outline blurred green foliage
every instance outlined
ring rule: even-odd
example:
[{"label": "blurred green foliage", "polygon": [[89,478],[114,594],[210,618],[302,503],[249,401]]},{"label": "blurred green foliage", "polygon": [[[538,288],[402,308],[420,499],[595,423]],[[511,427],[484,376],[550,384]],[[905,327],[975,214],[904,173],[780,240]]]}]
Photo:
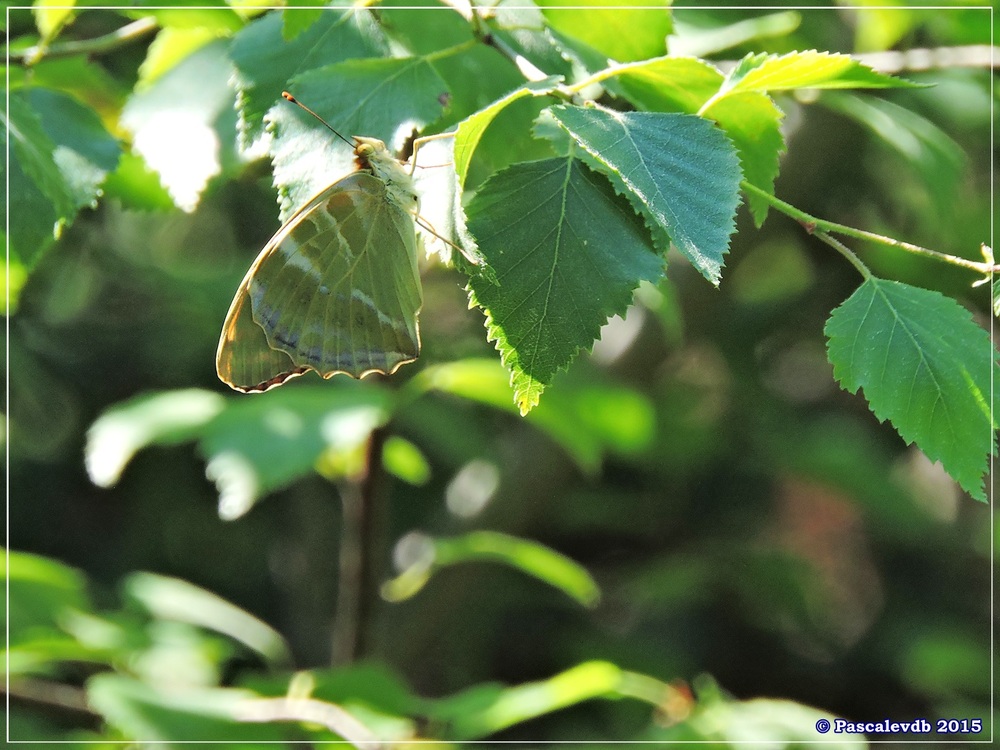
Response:
[{"label": "blurred green foliage", "polygon": [[[294,61],[274,60],[274,90],[256,92],[258,121],[240,121],[231,82],[260,38],[305,46],[330,23],[342,60],[397,49],[428,53],[468,38],[468,22],[452,11],[393,10],[389,1],[368,27],[342,29],[327,10],[263,13],[239,2],[216,9],[11,11],[7,35],[12,53],[10,126],[8,306],[9,588],[10,738],[86,742],[228,740],[240,745],[347,738],[362,748],[381,740],[666,740],[794,748],[817,738],[817,719],[982,718],[989,738],[992,525],[988,507],[971,501],[946,474],[834,383],[821,338],[826,317],[859,285],[855,269],[773,210],[761,229],[743,206],[719,291],[673,254],[663,283],[641,286],[626,317],[611,319],[595,349],[558,375],[535,411],[518,417],[508,381],[455,270],[429,263],[423,274],[422,358],[390,378],[321,382],[309,375],[261,397],[233,396],[214,377],[213,354],[227,305],[245,269],[277,226],[278,208],[267,163],[251,147]],[[779,195],[813,214],[971,258],[990,229],[991,71],[980,66],[931,67],[901,73],[931,87],[869,94],[785,94]],[[752,52],[869,52],[986,44],[993,30],[983,9],[887,9],[783,11],[678,8],[633,38],[551,8],[523,20],[498,9],[493,31],[543,70],[572,80],[602,56],[641,60],[667,32],[670,52],[733,62]],[[450,125],[524,83],[511,62],[479,43],[462,64],[444,58],[435,69],[451,95],[420,117]],[[877,274],[949,294],[985,322],[992,300],[967,272],[884,249],[864,249],[863,259]],[[528,94],[499,112],[461,176],[473,188],[503,165],[547,155],[508,134],[529,127],[542,105]],[[330,665],[343,622],[345,540],[362,540],[365,565],[355,613],[360,659]],[[361,497],[373,513],[361,538],[349,512]],[[86,48],[132,22],[136,38]],[[316,180],[336,175],[317,145]],[[864,738],[829,734],[844,747],[861,747]]]}]

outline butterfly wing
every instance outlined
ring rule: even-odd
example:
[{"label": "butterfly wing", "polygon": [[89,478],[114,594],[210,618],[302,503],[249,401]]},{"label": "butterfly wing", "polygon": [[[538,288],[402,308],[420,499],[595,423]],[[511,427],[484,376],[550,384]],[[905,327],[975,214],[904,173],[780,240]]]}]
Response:
[{"label": "butterfly wing", "polygon": [[418,315],[422,299],[416,256],[414,217],[388,195],[385,182],[367,173],[358,172],[345,177],[310,200],[271,239],[251,267],[238,290],[223,328],[216,363],[220,378],[240,391],[263,391],[312,368],[326,379],[339,372],[359,377],[372,372],[393,373],[399,366],[416,358],[419,353]]}]

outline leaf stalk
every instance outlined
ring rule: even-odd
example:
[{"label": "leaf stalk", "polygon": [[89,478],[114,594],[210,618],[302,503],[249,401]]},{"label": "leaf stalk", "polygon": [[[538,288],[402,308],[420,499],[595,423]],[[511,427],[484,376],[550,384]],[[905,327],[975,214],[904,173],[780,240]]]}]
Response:
[{"label": "leaf stalk", "polygon": [[[823,236],[829,237],[831,233],[840,234],[899,249],[914,254],[977,272],[984,275],[1000,273],[1000,264],[979,262],[957,256],[944,253],[865,230],[856,228],[819,218],[799,209],[744,180],[740,183],[744,192],[752,194],[768,202],[773,208],[798,221],[811,233],[830,244]],[[838,242],[838,251],[851,253],[845,246]]]},{"label": "leaf stalk", "polygon": [[158,25],[155,17],[149,16],[126,25],[106,35],[84,40],[73,40],[51,45],[41,44],[22,50],[8,50],[10,60],[21,62],[29,66],[36,64],[43,58],[64,57],[68,56],[100,54],[113,51],[121,47],[134,42],[156,31]]}]

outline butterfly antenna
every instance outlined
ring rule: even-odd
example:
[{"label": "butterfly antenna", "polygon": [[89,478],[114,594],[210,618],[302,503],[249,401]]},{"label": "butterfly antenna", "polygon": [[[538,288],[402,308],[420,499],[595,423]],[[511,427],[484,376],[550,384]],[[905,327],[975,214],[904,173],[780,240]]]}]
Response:
[{"label": "butterfly antenna", "polygon": [[353,148],[357,145],[351,140],[345,137],[325,121],[322,117],[305,105],[300,102],[292,95],[286,91],[282,91],[282,98],[298,106],[315,118],[338,137]]}]

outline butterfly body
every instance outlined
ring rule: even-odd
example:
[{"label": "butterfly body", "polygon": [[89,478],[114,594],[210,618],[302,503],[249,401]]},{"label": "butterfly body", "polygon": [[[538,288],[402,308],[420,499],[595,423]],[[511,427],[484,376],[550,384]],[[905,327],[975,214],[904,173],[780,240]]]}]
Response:
[{"label": "butterfly body", "polygon": [[359,171],[345,176],[309,200],[272,237],[251,266],[236,293],[222,330],[217,356],[218,376],[234,389],[259,393],[313,369],[326,379],[340,372],[359,378],[373,372],[390,373],[418,357],[420,345],[417,317],[423,301],[417,263],[415,216],[419,203],[412,179],[378,139],[354,137]]}]

